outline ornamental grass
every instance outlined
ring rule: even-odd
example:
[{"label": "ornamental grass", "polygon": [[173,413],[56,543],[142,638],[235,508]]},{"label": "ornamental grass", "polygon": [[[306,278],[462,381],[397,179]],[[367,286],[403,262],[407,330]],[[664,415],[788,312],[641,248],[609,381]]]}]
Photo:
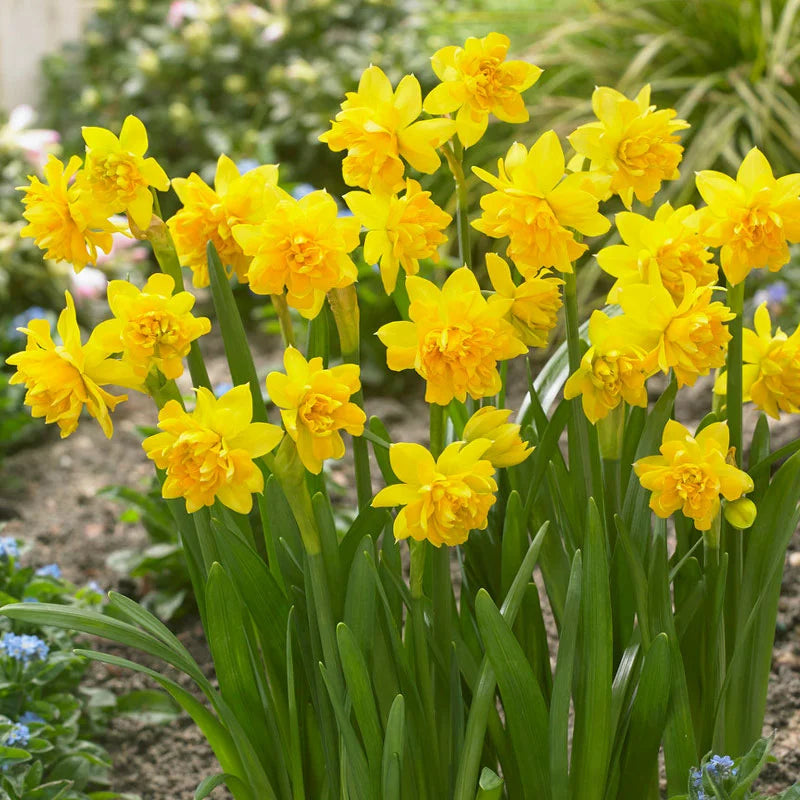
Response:
[{"label": "ornamental grass", "polygon": [[[145,127],[131,115],[119,132],[85,128],[86,158],[48,164],[46,185],[35,179],[24,189],[26,236],[79,271],[110,241],[112,215],[127,213],[127,234],[150,242],[161,269],[142,289],[120,280],[109,284],[110,317],[83,342],[69,294],[55,339],[44,319],[26,325],[27,348],[9,359],[32,412],[71,435],[85,410],[112,437],[114,411],[132,390],[152,396],[158,432],[144,439],[181,541],[217,678],[213,684],[167,627],[133,601],[115,600],[115,615],[42,603],[6,605],[5,616],[101,635],[163,661],[163,672],[97,650],[90,657],[147,673],[184,708],[206,735],[223,771],[200,782],[197,799],[224,783],[237,800],[491,800],[599,800],[688,797],[747,798],[770,749],[761,737],[784,556],[800,517],[800,439],[774,450],[767,418],[799,412],[800,332],[774,331],[767,308],[758,307],[753,330],[745,327],[745,283],[752,270],[780,271],[800,237],[800,173],[776,177],[759,149],[750,150],[735,177],[707,170],[696,175],[702,207],[658,205],[661,187],[679,177],[685,123],[644,86],[632,98],[601,85],[591,99],[597,118],[561,141],[553,130],[499,153],[497,173],[471,168],[489,187],[477,208],[466,207],[470,149],[491,125],[525,122],[536,105],[537,66],[508,59],[509,38],[497,33],[437,51],[431,61],[440,83],[425,99],[411,74],[394,86],[378,66],[370,66],[320,138],[342,156],[350,217],[324,189],[296,199],[282,189],[276,164],[241,173],[221,155],[213,189],[196,174],[171,181],[184,206],[168,221],[158,213],[168,178],[150,155]],[[360,344],[373,333],[383,343],[388,370],[417,372],[431,416],[426,443],[405,442],[369,412],[360,381]],[[236,281],[274,305],[284,338],[284,369],[258,376],[232,289]],[[356,276],[363,260],[379,269],[400,317],[373,330],[360,330]],[[581,323],[576,296],[583,266],[590,254],[609,275],[609,304]],[[212,324],[223,338],[233,388],[217,397],[211,391],[201,350]],[[324,465],[352,453],[353,516],[334,513]],[[698,424],[676,418],[676,394],[704,377],[710,411]],[[417,179],[438,170],[450,171],[457,201],[455,222]],[[528,365],[528,392],[520,408],[508,405],[509,362],[520,359]],[[196,316],[184,279],[210,287],[215,319]],[[562,315],[567,340],[539,369],[530,348],[546,348]],[[485,265],[472,263],[474,232],[493,239]],[[592,240],[616,225],[623,243],[593,252]],[[195,681],[194,695],[172,679],[167,664]],[[758,408],[755,427],[743,430],[744,402]],[[175,382],[187,368],[195,391],[184,397]],[[627,209],[613,217],[607,204],[615,196]]]}]

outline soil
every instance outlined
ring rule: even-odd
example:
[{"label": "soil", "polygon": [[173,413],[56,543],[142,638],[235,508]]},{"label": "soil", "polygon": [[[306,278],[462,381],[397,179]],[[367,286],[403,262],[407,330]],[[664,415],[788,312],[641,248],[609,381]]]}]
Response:
[{"label": "soil", "polygon": [[[115,435],[107,441],[98,426],[88,419],[66,441],[50,436],[37,446],[7,458],[0,484],[0,509],[9,520],[2,532],[30,542],[37,563],[58,562],[66,578],[80,585],[95,579],[101,586],[131,594],[131,579],[110,570],[105,559],[118,548],[143,546],[149,541],[141,525],[119,522],[120,506],[96,493],[109,483],[145,487],[153,469],[142,451],[137,426],[154,424],[154,411],[149,399],[135,394],[114,413]],[[120,717],[113,722],[103,742],[113,758],[113,789],[140,795],[143,800],[181,800],[192,797],[198,782],[220,769],[205,741],[189,718],[184,715],[166,724],[152,725]],[[777,731],[775,754],[780,760],[765,771],[762,791],[779,791],[800,777],[800,535],[796,535],[788,554],[780,608],[765,732]],[[427,415],[419,397],[385,398],[368,403],[370,412],[380,415],[395,438],[423,441],[427,427]],[[120,693],[153,686],[144,676],[102,664],[91,665],[90,682]],[[190,617],[177,625],[176,633],[210,677],[212,669],[199,620]],[[685,398],[687,414],[680,418],[701,418],[704,387],[698,387],[697,394]],[[775,427],[775,447],[798,435],[796,429],[784,424]],[[99,641],[105,650],[139,661],[140,655]],[[170,669],[149,661],[148,665],[162,670],[187,687],[189,682]],[[227,380],[223,369],[211,368],[212,381]],[[224,790],[217,789],[213,797],[225,798]],[[344,483],[344,472],[333,476]]]}]

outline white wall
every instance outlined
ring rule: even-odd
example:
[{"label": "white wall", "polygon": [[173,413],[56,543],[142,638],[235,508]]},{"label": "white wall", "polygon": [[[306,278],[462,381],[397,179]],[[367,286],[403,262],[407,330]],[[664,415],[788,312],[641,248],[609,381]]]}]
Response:
[{"label": "white wall", "polygon": [[0,107],[8,110],[22,103],[28,103],[35,106],[38,99],[39,61],[44,54],[58,48],[61,43],[78,38],[92,5],[92,0],[0,0]]}]

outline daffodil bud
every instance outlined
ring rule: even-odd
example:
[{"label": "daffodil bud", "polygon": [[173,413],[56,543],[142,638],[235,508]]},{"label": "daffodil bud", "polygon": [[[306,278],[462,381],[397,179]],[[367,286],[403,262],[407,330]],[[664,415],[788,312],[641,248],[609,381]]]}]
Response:
[{"label": "daffodil bud", "polygon": [[726,521],[734,527],[740,530],[744,530],[750,528],[753,524],[756,518],[757,512],[757,508],[754,502],[747,498],[743,497],[731,502],[727,503],[724,508],[724,513]]},{"label": "daffodil bud", "polygon": [[480,439],[487,439],[492,443],[482,457],[492,463],[495,468],[517,465],[526,459],[533,449],[521,439],[519,425],[508,422],[511,410],[507,409],[498,409],[492,406],[485,406],[472,415],[464,428],[463,437],[467,443]]}]

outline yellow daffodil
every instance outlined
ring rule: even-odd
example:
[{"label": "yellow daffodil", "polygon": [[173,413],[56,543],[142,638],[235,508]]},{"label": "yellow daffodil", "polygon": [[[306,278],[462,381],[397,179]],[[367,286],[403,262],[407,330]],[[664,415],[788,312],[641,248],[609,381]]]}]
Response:
[{"label": "yellow daffodil", "polygon": [[648,371],[659,369],[666,373],[670,368],[674,370],[679,386],[693,385],[697,378],[724,364],[731,335],[726,325],[735,316],[728,307],[717,301],[712,302],[712,294],[716,286],[696,287],[692,276],[684,274],[684,297],[678,305],[664,287],[654,283],[629,285],[619,290],[619,302],[625,312],[625,318],[642,330],[650,330],[650,351],[645,361]]},{"label": "yellow daffodil", "polygon": [[266,219],[258,225],[237,225],[233,227],[233,236],[245,255],[253,257],[248,272],[249,286],[254,293],[279,295],[286,289],[288,303],[306,318],[313,318],[319,313],[326,292],[352,284],[357,279],[357,268],[348,254],[360,243],[360,222],[353,217],[339,217],[336,201],[324,191],[314,191],[299,200],[287,196],[276,204]]},{"label": "yellow daffodil", "polygon": [[114,431],[110,415],[117,405],[127,399],[127,395],[115,396],[100,387],[109,384],[132,387],[138,383],[125,364],[109,358],[110,352],[104,349],[93,334],[83,346],[72,296],[66,292],[66,307],[59,316],[57,330],[62,343],[57,345],[52,338],[49,320],[33,319],[27,327],[19,329],[28,336],[26,350],[8,357],[7,363],[16,367],[16,372],[8,382],[12,384],[25,384],[26,390],[25,403],[30,406],[33,417],[44,417],[47,423],[57,422],[63,439],[76,430],[83,407],[97,420],[108,439]]},{"label": "yellow daffodil", "polygon": [[391,322],[381,327],[376,334],[387,347],[387,362],[390,369],[396,371],[415,369],[427,382],[425,402],[446,405],[455,397],[463,402],[468,394],[475,399],[496,394],[501,388],[501,379],[497,367],[498,362],[524,354],[527,350],[505,317],[513,302],[495,295],[488,300],[482,296],[477,279],[468,268],[462,267],[451,274],[440,289],[433,283],[418,276],[409,277],[406,285],[411,302],[409,310],[410,321]]},{"label": "yellow daffodil", "polygon": [[235,163],[227,156],[221,155],[218,160],[213,190],[194,172],[187,178],[172,179],[172,185],[183,206],[167,223],[182,265],[192,269],[194,287],[209,286],[209,279],[206,248],[209,241],[213,243],[223,265],[235,273],[240,283],[247,283],[247,273],[251,260],[250,256],[245,255],[232,233],[232,227],[241,224],[257,225],[265,220],[272,207],[285,195],[277,189],[278,167],[274,165],[264,165],[240,175]]},{"label": "yellow daffodil", "polygon": [[528,122],[529,116],[521,94],[538,80],[542,72],[540,68],[526,61],[505,59],[511,41],[504,35],[493,32],[482,38],[469,37],[463,47],[449,46],[438,50],[431,59],[433,70],[442,82],[429,93],[423,105],[424,110],[431,114],[449,114],[458,110],[455,120],[457,133],[464,148],[473,145],[482,137],[487,128],[489,115],[493,114],[501,120],[510,123]]},{"label": "yellow daffodil", "polygon": [[589,236],[605,233],[610,227],[609,221],[598,212],[598,201],[591,191],[592,181],[581,172],[564,177],[564,154],[557,135],[551,130],[541,136],[529,151],[520,143],[513,144],[504,159],[498,159],[498,178],[475,166],[472,171],[496,190],[481,198],[482,216],[471,224],[478,230],[494,238],[510,237],[506,253],[525,277],[534,277],[542,267],[553,267],[563,272],[572,272],[572,264],[588,247],[576,241],[570,228]]},{"label": "yellow daffodil", "polygon": [[394,534],[397,539],[413,538],[418,541],[428,540],[435,546],[456,546],[466,541],[471,530],[487,528],[489,510],[494,503],[497,485],[493,477],[495,468],[484,456],[492,443],[486,439],[479,439],[467,444],[456,442],[448,446],[437,460],[422,445],[405,443],[393,444],[390,449],[391,466],[400,483],[384,488],[373,498],[372,505],[378,507],[403,506],[394,521]]},{"label": "yellow daffodil", "polygon": [[80,170],[82,160],[74,155],[65,167],[61,161],[51,154],[44,168],[45,183],[33,175],[29,176],[30,186],[17,188],[25,192],[22,202],[26,206],[23,216],[30,223],[20,231],[20,236],[33,238],[37,246],[45,251],[45,258],[69,262],[77,273],[86,265],[96,263],[98,248],[107,254],[112,248],[112,232],[118,230],[89,198],[79,192],[76,187],[70,187],[70,181]]},{"label": "yellow daffodil", "polygon": [[486,255],[486,265],[493,288],[501,298],[513,300],[507,318],[514,327],[523,343],[530,347],[546,347],[550,331],[556,326],[558,312],[562,305],[560,287],[565,281],[552,275],[546,270],[540,271],[537,276],[524,279],[520,285],[515,285],[507,262],[496,254],[490,253]]},{"label": "yellow daffodil", "polygon": [[584,412],[592,424],[605,417],[622,403],[643,407],[647,406],[648,397],[645,383],[649,373],[644,365],[647,352],[638,330],[624,317],[610,318],[601,311],[594,311],[589,321],[589,340],[591,345],[584,355],[577,371],[570,376],[564,387],[564,395],[567,400],[580,395]]},{"label": "yellow daffodil", "polygon": [[687,205],[674,209],[668,202],[658,209],[653,220],[630,211],[616,214],[615,223],[624,243],[604,248],[597,253],[598,264],[603,270],[617,279],[608,296],[608,302],[615,303],[619,288],[636,283],[649,283],[652,270],[659,272],[661,282],[677,303],[681,302],[684,290],[683,273],[691,275],[698,286],[716,284],[719,269],[711,262],[712,254],[707,248],[707,241],[698,234],[699,220],[693,206]]},{"label": "yellow daffodil", "polygon": [[154,273],[147,281],[142,290],[125,280],[112,280],[107,287],[108,302],[114,318],[99,324],[93,333],[109,352],[121,352],[125,360],[143,381],[151,369],[157,367],[168,380],[178,378],[183,372],[183,358],[189,354],[191,342],[210,331],[212,323],[205,317],[195,317],[190,313],[195,301],[194,296],[185,290],[174,295],[174,278],[162,273]]},{"label": "yellow daffodil", "polygon": [[343,162],[343,177],[347,184],[380,193],[392,193],[402,188],[404,167],[401,157],[417,170],[427,174],[434,173],[441,163],[436,149],[451,137],[455,129],[455,121],[440,118],[417,121],[422,109],[421,87],[418,80],[412,75],[405,76],[394,91],[388,78],[378,66],[370,66],[362,75],[357,91],[348,93],[330,129],[319,137],[333,151],[349,151]]},{"label": "yellow daffodil", "polygon": [[398,273],[401,266],[407,275],[414,275],[419,271],[419,259],[430,258],[435,262],[439,261],[438,247],[448,240],[443,232],[453,219],[434,203],[429,192],[422,191],[420,184],[409,177],[405,182],[405,194],[401,197],[353,191],[344,196],[345,201],[357,219],[368,231],[364,244],[364,257],[367,263],[379,263],[384,288],[388,295],[394,290]]},{"label": "yellow daffodil", "polygon": [[[781,410],[790,413],[800,413],[800,327],[789,337],[779,327],[773,336],[771,320],[766,303],[762,303],[754,314],[754,330],[745,328],[743,332],[743,365],[742,374],[744,400],[750,400],[771,417],[778,419]],[[724,372],[717,380],[715,391],[722,394],[726,393],[727,377]]]},{"label": "yellow daffodil", "polygon": [[633,465],[643,487],[652,492],[650,507],[659,518],[666,518],[680,509],[685,516],[694,520],[695,526],[700,531],[709,531],[720,510],[720,494],[728,501],[734,501],[753,489],[753,482],[749,475],[728,462],[729,432],[725,422],[712,423],[693,438],[686,428],[675,420],[669,420],[665,426],[659,455],[642,458]]},{"label": "yellow daffodil", "polygon": [[800,242],[800,172],[775,179],[766,157],[755,147],[746,156],[738,170],[736,180],[720,172],[704,171],[698,173],[696,179],[698,191],[709,206],[701,212],[701,232],[712,246],[721,247],[721,266],[731,284],[737,284],[744,280],[752,269],[768,267],[770,271],[778,271],[790,258],[788,243]]},{"label": "yellow daffodil", "polygon": [[364,411],[349,399],[360,390],[359,366],[355,364],[344,364],[323,370],[321,358],[317,357],[307,361],[297,349],[289,346],[284,353],[285,373],[271,372],[267,377],[267,391],[271,399],[280,409],[286,431],[296,444],[299,457],[307,470],[315,474],[321,473],[323,460],[343,458],[345,447],[340,431],[344,430],[354,436],[361,436],[366,418]]},{"label": "yellow daffodil", "polygon": [[632,101],[610,87],[596,87],[592,97],[592,108],[598,120],[581,126],[568,137],[577,154],[571,165],[579,168],[585,159],[589,159],[591,170],[605,173],[611,176],[610,194],[618,194],[626,207],[630,210],[634,196],[643,203],[649,203],[660,188],[662,181],[679,178],[678,166],[682,158],[683,149],[676,132],[690,127],[687,121],[676,119],[677,113],[674,109],[658,109],[650,103],[650,86],[646,84]]},{"label": "yellow daffodil", "polygon": [[263,456],[276,447],[283,435],[281,428],[268,423],[252,422],[252,395],[249,385],[235,387],[218,399],[206,388],[198,389],[195,409],[188,414],[175,399],[168,401],[160,411],[158,426],[162,431],[143,440],[144,451],[158,468],[167,471],[161,494],[168,499],[184,497],[187,512],[192,513],[219,500],[222,504],[239,513],[247,514],[252,509],[252,493],[262,493],[264,485],[263,474],[253,459]]},{"label": "yellow daffodil", "polygon": [[153,157],[143,158],[148,146],[148,137],[143,123],[135,116],[129,115],[123,123],[119,138],[110,131],[99,127],[83,127],[82,132],[86,147],[86,164],[81,183],[81,191],[87,191],[107,216],[116,213],[127,212],[130,218],[138,228],[145,230],[149,227],[153,208],[153,197],[150,191],[151,186],[161,191],[169,190],[169,178]]},{"label": "yellow daffodil", "polygon": [[511,409],[499,409],[493,406],[484,406],[472,415],[464,427],[463,438],[467,443],[482,439],[490,440],[491,446],[483,453],[482,458],[489,461],[496,468],[510,467],[522,463],[534,449],[528,442],[523,441],[520,435],[521,426],[508,421],[511,414]]}]

